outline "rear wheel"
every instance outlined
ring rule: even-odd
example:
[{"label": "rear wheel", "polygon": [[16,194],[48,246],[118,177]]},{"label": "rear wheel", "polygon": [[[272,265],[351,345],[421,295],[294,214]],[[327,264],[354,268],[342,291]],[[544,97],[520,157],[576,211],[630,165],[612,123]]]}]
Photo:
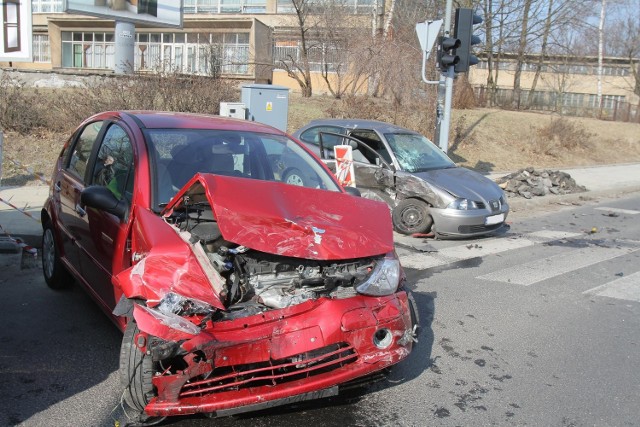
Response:
[{"label": "rear wheel", "polygon": [[73,278],[61,261],[53,227],[50,220],[44,223],[42,242],[42,264],[45,281],[49,288],[57,290],[64,289],[70,287],[73,282]]},{"label": "rear wheel", "polygon": [[427,233],[431,228],[433,224],[433,220],[429,212],[429,206],[423,201],[416,199],[407,199],[402,201],[392,210],[392,218],[395,229],[399,232],[407,235],[417,233]]}]

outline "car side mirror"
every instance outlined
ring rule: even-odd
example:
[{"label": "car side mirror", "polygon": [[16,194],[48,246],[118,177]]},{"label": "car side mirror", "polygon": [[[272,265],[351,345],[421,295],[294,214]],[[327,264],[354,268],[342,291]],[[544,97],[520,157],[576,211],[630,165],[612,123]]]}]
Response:
[{"label": "car side mirror", "polygon": [[355,187],[349,186],[345,186],[344,188],[345,192],[353,196],[361,197],[361,193],[359,189]]},{"label": "car side mirror", "polygon": [[125,200],[118,200],[113,193],[106,187],[98,185],[94,185],[84,189],[81,194],[81,204],[97,209],[105,211],[114,215],[121,219],[125,218],[128,210],[128,206]]}]

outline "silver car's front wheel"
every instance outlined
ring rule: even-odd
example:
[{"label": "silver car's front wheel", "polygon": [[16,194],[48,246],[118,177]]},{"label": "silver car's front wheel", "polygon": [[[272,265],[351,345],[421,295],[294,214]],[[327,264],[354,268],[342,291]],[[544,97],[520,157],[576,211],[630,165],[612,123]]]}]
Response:
[{"label": "silver car's front wheel", "polygon": [[395,229],[402,234],[426,233],[430,230],[433,224],[433,220],[429,212],[429,206],[423,201],[416,199],[404,199],[392,210],[392,218]]}]

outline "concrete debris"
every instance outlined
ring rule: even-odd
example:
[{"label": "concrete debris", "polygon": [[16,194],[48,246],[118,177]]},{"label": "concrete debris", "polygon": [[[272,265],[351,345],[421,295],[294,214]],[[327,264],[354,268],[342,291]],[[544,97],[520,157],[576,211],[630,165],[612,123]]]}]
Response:
[{"label": "concrete debris", "polygon": [[500,178],[496,181],[500,187],[504,189],[509,198],[518,197],[523,197],[527,199],[534,197],[545,196],[551,194],[560,195],[583,192],[587,189],[577,184],[573,178],[566,172],[549,170],[538,170],[531,167],[513,173]]}]

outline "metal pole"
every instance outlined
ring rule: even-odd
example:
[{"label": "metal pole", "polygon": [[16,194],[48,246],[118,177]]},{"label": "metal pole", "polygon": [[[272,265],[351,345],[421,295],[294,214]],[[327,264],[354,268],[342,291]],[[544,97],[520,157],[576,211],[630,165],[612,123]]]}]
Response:
[{"label": "metal pole", "polygon": [[[446,73],[441,74],[440,78],[440,82],[438,90],[438,101],[437,112],[438,128],[436,131],[439,143],[439,147],[446,153],[448,148],[449,133],[453,86],[454,66],[449,66]],[[451,31],[452,0],[447,0],[446,5],[444,28],[444,37],[450,37]]]},{"label": "metal pole", "polygon": [[2,163],[3,161],[3,133],[1,129],[0,130],[0,187],[3,175]]}]

